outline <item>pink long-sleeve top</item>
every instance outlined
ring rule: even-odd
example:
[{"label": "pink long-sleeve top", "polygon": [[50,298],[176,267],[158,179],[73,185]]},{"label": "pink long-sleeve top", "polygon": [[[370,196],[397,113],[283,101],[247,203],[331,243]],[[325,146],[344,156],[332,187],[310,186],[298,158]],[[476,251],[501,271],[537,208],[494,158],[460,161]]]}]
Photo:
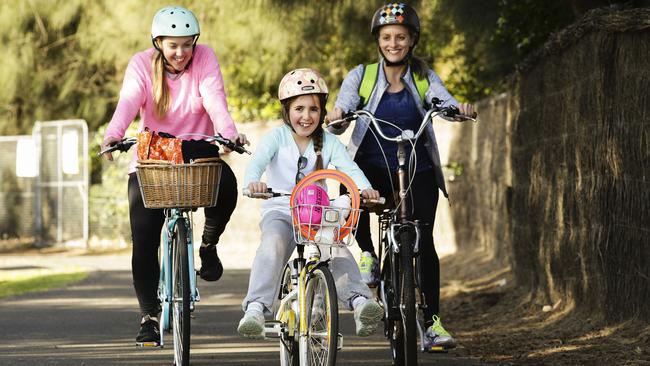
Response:
[{"label": "pink long-sleeve top", "polygon": [[[132,57],[127,67],[117,107],[105,133],[105,138],[123,138],[126,130],[140,112],[139,132],[146,127],[153,131],[170,133],[176,136],[189,133],[213,135],[217,132],[230,139],[234,139],[238,133],[233,120],[228,111],[222,76],[217,58],[213,50],[205,45],[197,45],[190,65],[178,79],[166,78],[171,96],[170,108],[163,119],[159,119],[155,116],[151,72],[151,59],[155,49],[151,48],[136,54]],[[135,171],[136,159],[136,149],[133,149],[133,158],[129,168],[130,173]],[[180,138],[188,139],[199,138],[189,136]]]}]

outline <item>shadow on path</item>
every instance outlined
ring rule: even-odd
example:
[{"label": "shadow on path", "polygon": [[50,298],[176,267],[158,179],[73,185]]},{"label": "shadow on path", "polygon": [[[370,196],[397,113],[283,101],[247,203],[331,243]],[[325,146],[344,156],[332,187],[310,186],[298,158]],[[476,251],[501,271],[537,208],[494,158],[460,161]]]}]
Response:
[{"label": "shadow on path", "polygon": [[[0,344],[0,364],[5,366],[58,365],[171,365],[173,346],[169,342],[164,349],[137,349],[134,344],[139,318],[130,271],[101,271],[91,273],[87,279],[68,288],[7,298],[0,300],[0,323],[3,329]],[[247,287],[249,270],[228,270],[218,283],[199,282],[202,300],[197,306],[192,323],[191,365],[279,365],[279,347],[276,341],[253,341],[240,337],[236,332],[237,323],[242,315],[241,303]],[[342,311],[341,330],[344,336],[344,349],[339,353],[337,365],[391,365],[388,344],[379,333],[369,338],[354,337],[354,323],[351,312]],[[444,355],[421,354],[419,365],[477,365],[474,361],[458,358],[452,353]],[[170,342],[172,338],[167,336],[165,341]]]}]

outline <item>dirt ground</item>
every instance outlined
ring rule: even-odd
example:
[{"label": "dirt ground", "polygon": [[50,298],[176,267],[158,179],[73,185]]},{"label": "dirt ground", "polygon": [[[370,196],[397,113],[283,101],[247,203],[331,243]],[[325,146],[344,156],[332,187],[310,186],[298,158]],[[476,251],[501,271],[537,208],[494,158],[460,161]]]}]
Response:
[{"label": "dirt ground", "polygon": [[[577,310],[570,304],[538,304],[530,300],[529,294],[516,286],[512,279],[510,268],[497,268],[492,262],[484,260],[485,255],[479,251],[468,256],[456,254],[443,259],[441,263],[442,278],[441,307],[445,326],[457,339],[460,345],[456,352],[460,355],[479,357],[484,364],[520,365],[650,365],[650,324],[632,319],[618,324],[609,324],[581,309]],[[468,275],[467,268],[473,268],[472,274]]]}]

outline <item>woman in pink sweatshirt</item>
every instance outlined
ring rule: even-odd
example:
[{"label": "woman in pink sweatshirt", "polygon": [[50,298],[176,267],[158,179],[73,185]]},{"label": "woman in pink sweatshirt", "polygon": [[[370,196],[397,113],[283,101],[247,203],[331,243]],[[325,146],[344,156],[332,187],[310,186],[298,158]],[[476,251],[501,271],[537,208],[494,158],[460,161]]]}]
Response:
[{"label": "woman in pink sweatshirt", "polygon": [[[246,136],[238,132],[228,111],[221,71],[214,51],[209,46],[196,44],[200,31],[198,21],[192,12],[182,7],[165,7],[157,12],[153,19],[151,36],[154,47],[136,54],[131,59],[127,67],[117,107],[106,131],[102,147],[108,147],[123,138],[126,130],[139,113],[140,117],[139,130],[147,128],[153,131],[164,132],[177,136],[188,134],[213,135],[217,133],[240,144],[248,144]],[[159,340],[158,314],[161,308],[156,297],[159,277],[158,250],[161,230],[164,220],[163,209],[145,209],[135,173],[136,153],[129,168],[128,195],[133,246],[132,261],[133,280],[142,316],[140,331],[136,338],[136,343],[155,342]],[[228,165],[223,163],[217,206],[205,209],[205,223],[200,250],[201,262],[200,277],[208,281],[217,281],[221,276],[223,268],[216,252],[216,245],[236,205],[237,194],[236,179]],[[111,154],[105,154],[105,159],[112,160]]]}]

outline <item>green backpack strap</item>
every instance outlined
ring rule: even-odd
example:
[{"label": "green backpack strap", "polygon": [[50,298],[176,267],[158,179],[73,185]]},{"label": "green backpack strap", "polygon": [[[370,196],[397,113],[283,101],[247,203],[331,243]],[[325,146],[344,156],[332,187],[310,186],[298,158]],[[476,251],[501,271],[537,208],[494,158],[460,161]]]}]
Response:
[{"label": "green backpack strap", "polygon": [[[361,83],[359,87],[358,92],[360,99],[359,105],[357,109],[363,108],[366,104],[375,87],[378,76],[379,66],[378,62],[371,64],[365,65]],[[428,91],[429,83],[428,78],[421,78],[412,72],[411,75],[415,83],[420,99],[424,105],[426,105],[425,96],[427,89]]]},{"label": "green backpack strap", "polygon": [[379,68],[378,69],[379,64],[376,63],[365,65],[361,83],[359,87],[358,93],[360,97],[359,108],[360,109],[365,106],[375,86],[377,80]]},{"label": "green backpack strap", "polygon": [[428,78],[420,78],[417,74],[411,73],[414,81],[415,82],[418,93],[423,104],[426,107],[427,103],[425,99],[426,95],[426,91],[427,91],[429,87],[429,83]]}]

